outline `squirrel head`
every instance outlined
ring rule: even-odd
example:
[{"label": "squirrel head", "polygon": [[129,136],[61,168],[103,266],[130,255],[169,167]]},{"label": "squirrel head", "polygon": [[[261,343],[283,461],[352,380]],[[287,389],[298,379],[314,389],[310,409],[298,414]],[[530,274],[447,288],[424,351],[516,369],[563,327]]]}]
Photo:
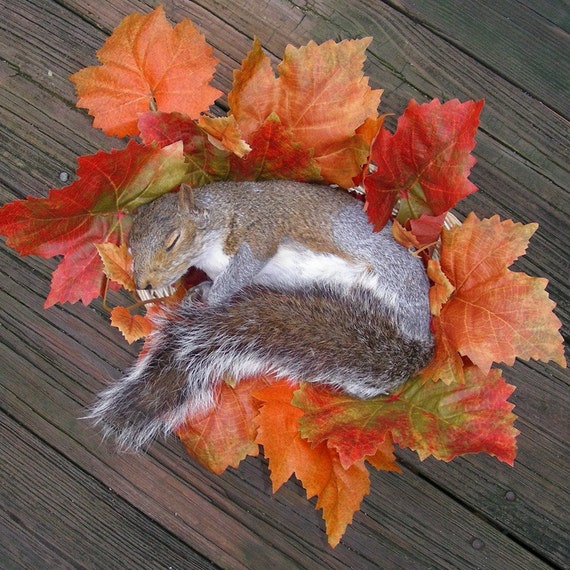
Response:
[{"label": "squirrel head", "polygon": [[129,247],[133,260],[133,274],[137,289],[150,291],[170,286],[181,277],[193,263],[193,259],[200,253],[202,245],[201,236],[207,227],[209,218],[208,211],[195,205],[192,189],[184,184],[177,193],[169,193],[138,209],[129,236]]}]

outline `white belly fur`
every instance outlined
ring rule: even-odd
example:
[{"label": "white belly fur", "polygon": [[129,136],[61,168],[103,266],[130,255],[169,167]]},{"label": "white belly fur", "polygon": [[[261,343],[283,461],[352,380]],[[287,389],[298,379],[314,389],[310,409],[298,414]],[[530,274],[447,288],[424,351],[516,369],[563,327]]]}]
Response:
[{"label": "white belly fur", "polygon": [[313,283],[334,284],[339,285],[347,291],[355,285],[359,285],[374,292],[385,302],[391,303],[393,294],[383,290],[379,282],[379,277],[368,264],[361,262],[351,262],[333,254],[317,253],[301,246],[288,244],[280,246],[276,254],[265,266],[255,279],[256,284],[281,285],[285,287],[297,287]]}]

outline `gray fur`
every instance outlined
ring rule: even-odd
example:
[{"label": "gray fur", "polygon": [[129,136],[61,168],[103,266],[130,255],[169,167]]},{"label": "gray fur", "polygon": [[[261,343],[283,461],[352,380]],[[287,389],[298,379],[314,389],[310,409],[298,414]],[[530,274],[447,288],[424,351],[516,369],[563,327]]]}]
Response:
[{"label": "gray fur", "polygon": [[[387,393],[426,366],[433,353],[428,297],[429,284],[421,262],[394,241],[388,227],[374,234],[359,203],[345,194],[309,184],[274,182],[215,184],[197,190],[191,209],[171,195],[155,201],[135,219],[131,244],[140,288],[150,281],[154,287],[167,285],[171,275],[161,269],[175,255],[172,268],[193,265],[211,270],[212,283],[200,286],[159,323],[148,341],[148,352],[117,382],[100,394],[88,417],[101,425],[105,436],[114,436],[120,448],[138,450],[148,445],[156,435],[167,434],[190,416],[209,410],[214,405],[222,378],[229,377],[236,382],[247,377],[266,374],[328,386],[361,399]],[[160,245],[181,225],[185,231],[174,253]],[[209,222],[200,228],[195,219]],[[320,212],[306,211],[309,205]]]}]

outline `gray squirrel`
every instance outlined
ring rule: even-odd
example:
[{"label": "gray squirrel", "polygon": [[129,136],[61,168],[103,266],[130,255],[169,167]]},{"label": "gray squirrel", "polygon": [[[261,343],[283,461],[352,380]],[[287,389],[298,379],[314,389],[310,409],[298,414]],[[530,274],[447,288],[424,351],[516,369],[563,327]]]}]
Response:
[{"label": "gray squirrel", "polygon": [[141,299],[168,292],[192,265],[204,271],[210,279],[191,290],[181,304],[161,319],[147,341],[146,354],[120,379],[101,393],[87,416],[102,427],[104,435],[114,437],[120,450],[138,450],[147,446],[157,435],[170,433],[188,417],[211,409],[215,404],[218,386],[229,377],[233,382],[263,374],[315,383],[364,399],[387,393],[423,368],[432,357],[433,348],[428,297],[429,283],[421,260],[395,241],[388,226],[375,233],[360,202],[343,190],[312,184],[277,180],[259,182],[220,182],[193,189],[183,185],[178,193],[169,193],[138,209],[129,237],[135,282]]}]

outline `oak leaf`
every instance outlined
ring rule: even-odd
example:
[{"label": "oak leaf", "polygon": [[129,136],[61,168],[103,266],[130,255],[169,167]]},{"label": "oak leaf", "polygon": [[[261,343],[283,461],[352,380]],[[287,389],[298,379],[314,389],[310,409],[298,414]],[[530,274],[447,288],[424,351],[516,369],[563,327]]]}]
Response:
[{"label": "oak leaf", "polygon": [[[443,231],[440,263],[442,271],[454,289],[448,301],[441,306],[439,316],[441,332],[445,344],[468,358],[486,373],[494,361],[512,365],[516,357],[523,359],[552,360],[565,367],[563,343],[559,330],[561,323],[553,312],[555,305],[549,298],[546,290],[547,280],[513,272],[508,269],[515,259],[524,253],[530,238],[538,226],[534,224],[523,225],[508,220],[501,222],[497,216],[484,220],[480,220],[471,213],[462,225]],[[437,282],[434,287],[442,287]]]},{"label": "oak leaf", "polygon": [[77,106],[86,108],[94,118],[94,126],[101,129],[107,134],[121,137],[138,135],[137,123],[138,115],[150,110],[175,111],[197,118],[205,110],[223,93],[209,85],[218,61],[213,55],[213,49],[205,41],[204,37],[188,19],[183,20],[173,28],[166,20],[163,8],[159,7],[147,15],[135,14],[125,17],[96,54],[102,65],[88,67],[74,74],[70,79],[75,83],[78,96]]},{"label": "oak leaf", "polygon": [[29,198],[4,205],[0,210],[0,234],[8,236],[7,244],[23,255],[35,254],[43,257],[64,256],[53,275],[51,289],[45,303],[46,308],[56,303],[81,301],[86,305],[100,294],[103,281],[103,264],[94,244],[107,243],[122,244],[130,226],[131,214],[138,206],[151,201],[179,184],[186,175],[187,166],[184,161],[182,143],[176,143],[161,149],[155,146],[143,146],[131,140],[126,148],[105,153],[101,151],[93,155],[78,158],[77,180],[65,188],[51,190],[47,198]]},{"label": "oak leaf", "polygon": [[413,100],[399,119],[396,132],[392,134],[385,127],[380,130],[371,148],[371,159],[377,169],[365,177],[364,184],[366,190],[369,216],[376,229],[382,228],[390,217],[395,204],[399,201],[398,221],[405,226],[408,220],[418,218],[422,215],[437,217],[451,209],[458,201],[476,190],[476,186],[467,179],[475,160],[471,153],[475,145],[475,135],[479,122],[479,117],[484,101],[460,103],[457,99],[443,103],[436,99],[421,106]]}]

